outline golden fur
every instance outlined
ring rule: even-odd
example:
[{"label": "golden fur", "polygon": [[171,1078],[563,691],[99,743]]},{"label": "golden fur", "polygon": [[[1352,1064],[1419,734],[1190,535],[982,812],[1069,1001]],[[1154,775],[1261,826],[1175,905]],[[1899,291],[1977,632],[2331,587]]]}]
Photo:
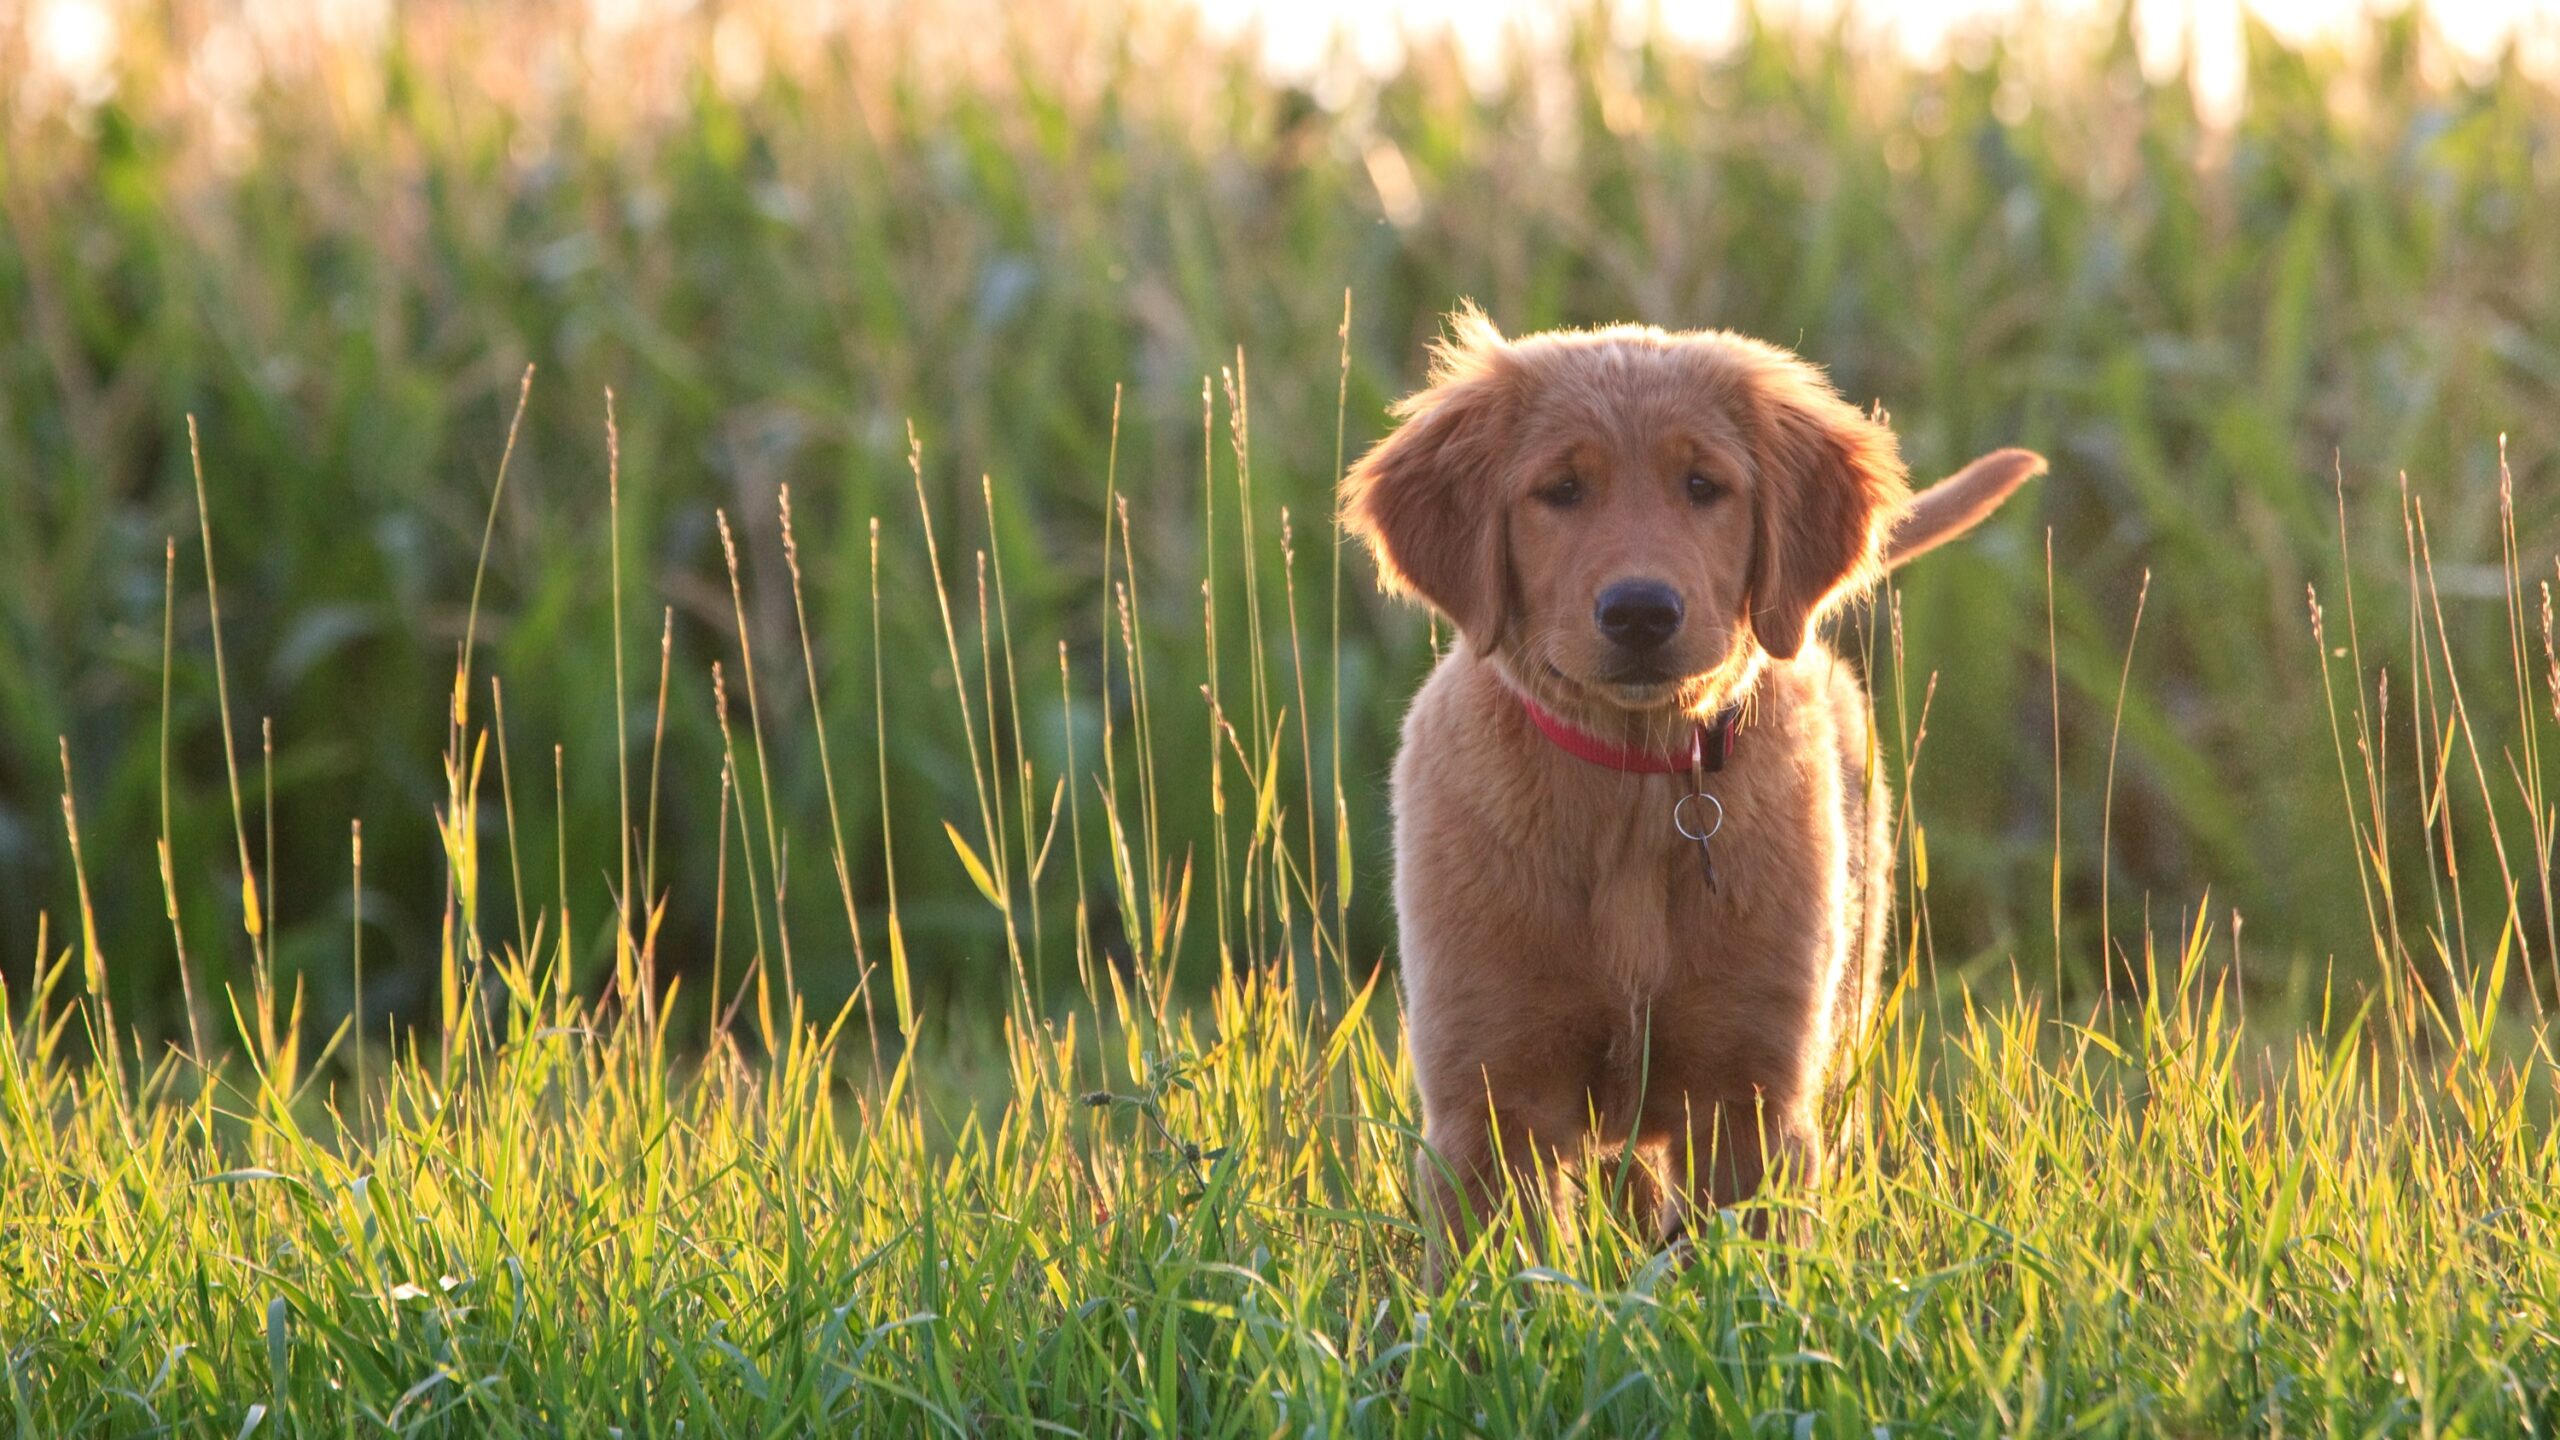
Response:
[{"label": "golden fur", "polygon": [[[1417,1181],[1440,1270],[1446,1238],[1493,1213],[1506,1172],[1525,1189],[1592,1147],[1636,1147],[1643,1203],[1668,1239],[1694,1205],[1727,1206],[1752,1193],[1773,1163],[1812,1173],[1822,1161],[1815,1114],[1838,1038],[1864,1021],[1885,939],[1892,864],[1883,779],[1869,763],[1869,712],[1860,679],[1817,638],[1821,620],[1897,560],[1969,527],[2042,464],[2022,451],[1990,457],[1911,504],[1894,437],[1794,355],[1740,336],[1631,327],[1507,340],[1470,308],[1437,352],[1429,386],[1396,407],[1404,422],[1345,478],[1346,520],[1376,553],[1384,583],[1442,610],[1460,635],[1413,702],[1394,774],[1396,884],[1408,1026],[1426,1120]],[[1728,767],[1708,781],[1725,813],[1710,893],[1696,848],[1671,825],[1689,777],[1624,773],[1569,756],[1532,727],[1518,691],[1584,731],[1657,749],[1732,702],[1747,707]],[[1601,589],[1629,579],[1670,586],[1687,617],[1668,640],[1633,657],[1594,616]]]}]

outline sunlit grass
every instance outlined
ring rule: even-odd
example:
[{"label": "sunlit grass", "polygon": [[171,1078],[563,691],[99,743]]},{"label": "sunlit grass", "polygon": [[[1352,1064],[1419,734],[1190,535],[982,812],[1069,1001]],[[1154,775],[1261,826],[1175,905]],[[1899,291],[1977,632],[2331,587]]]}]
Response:
[{"label": "sunlit grass", "polygon": [[925,1046],[885,1089],[846,1093],[839,1045],[806,1032],[770,1067],[721,1047],[678,1067],[644,1022],[509,1004],[439,1058],[423,1043],[358,1092],[292,1091],[239,1065],[232,1084],[199,1092],[183,1061],[154,1067],[128,1094],[54,1058],[33,1013],[13,1028],[0,1076],[12,1170],[6,1219],[8,1407],[22,1435],[238,1432],[491,1433],[969,1432],[1204,1433],[1869,1433],[1872,1425],[1979,1433],[2516,1433],[2552,1423],[2560,1273],[2547,1055],[2380,1059],[2356,1023],[2261,1051],[2233,1030],[2201,948],[2157,1002],[2084,1029],[2019,1009],[1902,1007],[1843,1111],[1844,1163],[1819,1193],[1770,1196],[1818,1217],[1804,1247],[1770,1246],[1718,1225],[1678,1260],[1643,1253],[1593,1203],[1571,1242],[1475,1255],[1443,1296],[1416,1290],[1406,1082],[1383,989],[1331,1004],[1267,978],[1235,977],[1195,1020],[1007,1028],[1002,1109],[954,1115],[948,1064]]}]

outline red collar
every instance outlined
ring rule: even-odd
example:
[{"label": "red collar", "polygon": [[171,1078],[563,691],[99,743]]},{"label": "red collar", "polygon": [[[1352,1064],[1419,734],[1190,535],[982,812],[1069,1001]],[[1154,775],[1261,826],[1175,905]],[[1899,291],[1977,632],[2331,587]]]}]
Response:
[{"label": "red collar", "polygon": [[1581,761],[1625,772],[1640,774],[1718,773],[1725,767],[1741,717],[1741,704],[1730,705],[1705,722],[1690,726],[1686,740],[1673,750],[1647,750],[1619,743],[1578,728],[1544,708],[1524,691],[1513,689],[1529,720],[1556,746]]}]

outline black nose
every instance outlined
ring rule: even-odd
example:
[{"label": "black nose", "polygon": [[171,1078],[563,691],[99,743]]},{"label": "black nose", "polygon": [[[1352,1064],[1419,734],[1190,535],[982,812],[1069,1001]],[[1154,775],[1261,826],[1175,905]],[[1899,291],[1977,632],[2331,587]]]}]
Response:
[{"label": "black nose", "polygon": [[1638,652],[1655,650],[1678,632],[1683,620],[1683,607],[1678,593],[1669,586],[1655,581],[1620,581],[1607,586],[1598,597],[1594,620],[1601,633],[1617,645]]}]

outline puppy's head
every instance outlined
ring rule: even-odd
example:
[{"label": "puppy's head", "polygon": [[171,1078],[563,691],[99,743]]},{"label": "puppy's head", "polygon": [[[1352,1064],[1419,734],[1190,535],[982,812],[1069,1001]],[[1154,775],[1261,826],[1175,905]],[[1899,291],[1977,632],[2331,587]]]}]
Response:
[{"label": "puppy's head", "polygon": [[1405,424],[1357,463],[1344,483],[1348,526],[1371,546],[1388,587],[1420,596],[1447,615],[1478,652],[1495,658],[1521,683],[1558,698],[1636,713],[1692,707],[1743,686],[1764,658],[1791,659],[1830,607],[1874,578],[1883,528],[1908,496],[1892,433],[1845,403],[1813,367],[1780,349],[1727,333],[1674,333],[1634,326],[1506,341],[1477,311],[1466,309],[1436,352],[1429,386],[1397,405]]}]

